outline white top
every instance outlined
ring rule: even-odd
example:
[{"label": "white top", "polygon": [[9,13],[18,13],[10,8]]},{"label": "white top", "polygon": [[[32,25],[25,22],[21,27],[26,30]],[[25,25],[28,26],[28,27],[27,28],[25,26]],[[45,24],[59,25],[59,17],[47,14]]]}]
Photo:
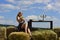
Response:
[{"label": "white top", "polygon": [[[25,23],[28,24],[26,20],[23,18],[25,20],[24,24]],[[18,19],[19,21],[21,17],[18,17]],[[20,22],[20,23],[24,23],[23,22],[24,21]]]}]

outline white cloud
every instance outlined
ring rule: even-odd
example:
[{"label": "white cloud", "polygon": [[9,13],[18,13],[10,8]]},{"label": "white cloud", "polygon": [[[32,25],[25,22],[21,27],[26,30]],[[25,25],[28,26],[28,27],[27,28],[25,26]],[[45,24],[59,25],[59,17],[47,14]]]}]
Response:
[{"label": "white cloud", "polygon": [[5,0],[12,3],[14,3],[14,0]]},{"label": "white cloud", "polygon": [[22,5],[28,5],[33,3],[32,0],[5,0],[7,1],[14,4],[20,5],[24,4]]},{"label": "white cloud", "polygon": [[6,24],[14,25],[14,21],[12,20],[5,20]]},{"label": "white cloud", "polygon": [[57,18],[53,16],[48,16],[44,19],[46,20],[50,21],[48,20],[53,21],[53,28],[59,28],[60,26],[59,27],[60,23],[60,19]]},{"label": "white cloud", "polygon": [[[36,20],[42,20],[42,17],[38,15],[39,16],[35,15],[29,15],[31,16],[27,16],[26,19],[29,20],[29,19]],[[51,20],[52,17],[48,16],[44,19],[47,20]]]},{"label": "white cloud", "polygon": [[38,20],[38,16],[34,15],[29,15],[31,16],[27,16],[26,19],[28,20],[32,19],[33,20]]},{"label": "white cloud", "polygon": [[[58,0],[53,0],[56,2],[52,2],[52,0],[6,0],[6,1],[17,5],[18,7],[12,7],[10,8],[17,9],[15,8],[20,9],[19,7],[22,7],[24,6],[22,5],[27,6],[28,6],[32,4],[41,3],[46,4],[48,6],[44,7],[46,10],[50,9],[48,10],[53,9],[55,11],[60,11],[60,1]],[[20,8],[24,10],[28,9],[27,7],[26,9]],[[40,7],[36,7],[39,8],[40,10]]]},{"label": "white cloud", "polygon": [[52,4],[48,4],[46,7],[47,9],[51,9],[55,7],[52,6]]},{"label": "white cloud", "polygon": [[15,24],[13,20],[5,19],[5,17],[4,16],[0,16],[0,24],[5,24],[14,25]]},{"label": "white cloud", "polygon": [[60,2],[56,2],[54,5],[55,9],[59,10],[60,12]]},{"label": "white cloud", "polygon": [[29,4],[41,3],[47,3],[51,1],[52,0],[5,0],[7,1],[18,5],[18,4],[22,5],[21,4],[27,5],[25,4],[31,5]]},{"label": "white cloud", "polygon": [[12,10],[16,9],[20,9],[18,8],[20,7],[9,4],[0,4],[0,8],[1,7],[9,9],[14,9]]},{"label": "white cloud", "polygon": [[[46,16],[45,20],[49,21],[53,21],[53,28],[58,28],[60,24],[60,19],[57,18],[53,16]],[[42,18],[38,16],[34,15],[29,15],[31,16],[27,16],[26,19],[29,20],[29,19],[36,20],[41,20]]]},{"label": "white cloud", "polygon": [[52,0],[35,0],[35,3],[47,3],[51,1]]},{"label": "white cloud", "polygon": [[27,5],[32,4],[32,1],[22,1],[24,2],[22,3]]},{"label": "white cloud", "polygon": [[5,24],[5,20],[0,20],[0,24]]},{"label": "white cloud", "polygon": [[[26,19],[29,20],[29,19],[36,20],[42,20],[42,17],[38,15],[39,16],[35,15],[29,15],[31,16],[27,16]],[[58,20],[56,17],[52,16],[46,16],[45,20],[55,21]]]},{"label": "white cloud", "polygon": [[12,10],[16,10],[21,8],[20,7],[9,4],[0,4],[0,12],[8,12]]},{"label": "white cloud", "polygon": [[46,16],[45,20],[55,21],[53,22],[55,22],[59,20],[59,19],[53,16]]},{"label": "white cloud", "polygon": [[52,10],[57,11],[60,13],[60,0],[54,0],[56,1],[49,4],[45,4],[48,5],[44,8],[51,10],[50,9]]},{"label": "white cloud", "polygon": [[0,24],[3,24],[14,25],[14,21],[12,20],[11,20],[0,19]]},{"label": "white cloud", "polygon": [[[21,7],[21,10],[25,10],[30,9],[28,7],[31,5],[38,3],[42,3],[47,4],[52,0],[6,0],[6,1],[16,5],[16,7],[10,5],[9,4],[9,8],[11,6],[11,9],[18,9],[18,11]],[[35,7],[38,8],[40,9],[40,7]],[[25,7],[26,5],[27,7],[26,9]],[[18,7],[17,8],[17,6],[18,6]],[[51,9],[51,6],[50,7]],[[7,8],[8,8],[8,7],[7,6]],[[19,7],[20,7],[20,8],[19,9]],[[34,7],[33,6],[33,8],[34,8]],[[31,7],[31,9],[32,9],[32,8]]]},{"label": "white cloud", "polygon": [[5,12],[10,12],[11,10],[0,9],[0,13]]},{"label": "white cloud", "polygon": [[0,16],[0,19],[4,19],[4,16]]}]

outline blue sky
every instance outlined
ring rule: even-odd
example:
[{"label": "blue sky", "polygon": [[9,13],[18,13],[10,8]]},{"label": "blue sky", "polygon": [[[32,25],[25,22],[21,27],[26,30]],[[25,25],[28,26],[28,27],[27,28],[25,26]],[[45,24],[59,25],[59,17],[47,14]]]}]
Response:
[{"label": "blue sky", "polygon": [[18,12],[22,12],[24,17],[25,17],[25,19],[29,20],[30,19],[37,20],[41,20],[42,18],[38,16],[45,14],[46,15],[47,15],[45,19],[46,20],[52,20],[53,22],[53,26],[56,27],[60,27],[60,0],[0,0],[0,24],[5,24],[14,25],[18,25],[17,21],[16,20],[16,16]]}]

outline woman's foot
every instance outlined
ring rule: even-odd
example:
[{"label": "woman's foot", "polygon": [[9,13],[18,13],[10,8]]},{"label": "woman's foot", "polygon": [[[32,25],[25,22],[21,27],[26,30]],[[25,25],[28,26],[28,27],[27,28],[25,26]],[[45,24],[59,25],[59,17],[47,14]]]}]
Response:
[{"label": "woman's foot", "polygon": [[32,37],[32,34],[30,32],[29,36]]}]

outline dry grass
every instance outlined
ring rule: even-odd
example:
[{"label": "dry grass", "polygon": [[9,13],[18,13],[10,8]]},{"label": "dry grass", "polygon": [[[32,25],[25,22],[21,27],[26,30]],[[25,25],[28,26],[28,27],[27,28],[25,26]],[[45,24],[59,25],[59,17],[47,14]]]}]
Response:
[{"label": "dry grass", "polygon": [[28,34],[23,32],[13,32],[9,35],[8,39],[9,37],[9,40],[30,40],[30,38]]},{"label": "dry grass", "polygon": [[7,38],[9,34],[13,32],[16,32],[18,30],[14,27],[10,26],[8,28],[7,26],[6,32],[7,30],[6,34],[7,32]]},{"label": "dry grass", "polygon": [[6,35],[6,28],[4,27],[0,27],[0,40],[6,39],[7,38]]},{"label": "dry grass", "polygon": [[[9,38],[9,40],[30,40],[30,38],[29,35],[23,32],[16,32],[18,30],[14,27],[13,26],[7,27],[7,28],[6,27],[0,27],[0,40],[3,40],[6,39],[8,35],[10,36],[8,37]],[[52,30],[37,30],[32,32],[32,40],[57,40],[57,35],[58,35],[59,39],[60,40],[60,28],[55,28],[55,29],[53,29],[53,31]],[[58,33],[56,34],[56,33]],[[1,37],[3,37],[1,38]],[[11,34],[10,33],[11,33]],[[10,35],[9,34],[10,34]]]},{"label": "dry grass", "polygon": [[35,40],[57,40],[57,34],[51,30],[45,30],[41,31],[34,31],[32,34],[32,39]]},{"label": "dry grass", "polygon": [[57,33],[58,37],[60,37],[60,28],[56,28],[52,30]]}]

